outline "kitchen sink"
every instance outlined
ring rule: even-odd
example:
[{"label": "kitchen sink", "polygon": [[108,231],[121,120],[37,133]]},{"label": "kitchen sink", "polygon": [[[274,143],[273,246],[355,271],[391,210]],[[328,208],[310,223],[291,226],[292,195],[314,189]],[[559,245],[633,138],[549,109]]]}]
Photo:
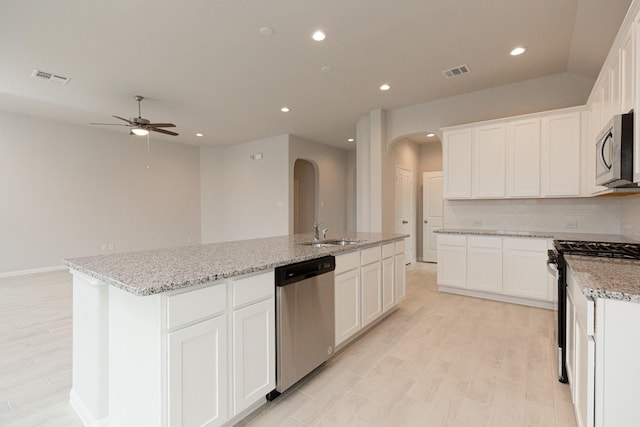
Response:
[{"label": "kitchen sink", "polygon": [[318,247],[346,246],[363,242],[363,240],[354,239],[348,238],[344,238],[340,239],[329,239],[318,242],[313,241],[305,242],[300,243],[300,244],[309,246]]}]

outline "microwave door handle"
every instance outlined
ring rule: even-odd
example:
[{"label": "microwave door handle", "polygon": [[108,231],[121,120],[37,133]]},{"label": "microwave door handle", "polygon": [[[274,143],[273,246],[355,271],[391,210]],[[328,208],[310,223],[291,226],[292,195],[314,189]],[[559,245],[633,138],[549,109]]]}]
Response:
[{"label": "microwave door handle", "polygon": [[612,138],[613,137],[612,132],[609,132],[603,139],[601,144],[600,145],[599,155],[601,164],[602,164],[607,171],[611,170],[612,165],[608,164],[606,161],[604,154],[605,149],[607,140]]}]

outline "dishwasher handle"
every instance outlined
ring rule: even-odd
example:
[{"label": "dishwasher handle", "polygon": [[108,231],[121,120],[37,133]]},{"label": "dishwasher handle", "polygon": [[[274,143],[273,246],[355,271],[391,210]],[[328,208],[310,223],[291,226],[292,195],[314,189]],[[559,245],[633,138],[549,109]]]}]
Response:
[{"label": "dishwasher handle", "polygon": [[331,272],[335,270],[335,257],[331,256],[327,256],[310,260],[284,266],[275,268],[275,286],[284,286],[323,274]]}]

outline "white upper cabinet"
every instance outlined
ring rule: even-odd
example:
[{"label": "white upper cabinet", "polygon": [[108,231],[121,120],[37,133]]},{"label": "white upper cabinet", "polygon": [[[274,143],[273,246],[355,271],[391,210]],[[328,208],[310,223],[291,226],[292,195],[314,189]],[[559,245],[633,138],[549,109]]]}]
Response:
[{"label": "white upper cabinet", "polygon": [[610,116],[622,113],[621,112],[622,107],[621,102],[621,80],[620,61],[618,57],[616,56],[613,62],[609,71],[610,100]]},{"label": "white upper cabinet", "polygon": [[541,124],[542,161],[541,168],[542,175],[541,179],[543,196],[580,196],[580,158],[581,132],[580,112],[574,112],[565,114],[543,117]]},{"label": "white upper cabinet", "polygon": [[477,127],[473,129],[473,142],[472,140],[473,151],[472,158],[473,162],[472,169],[473,173],[472,188],[472,196],[475,198],[502,198],[505,194],[505,127],[503,123],[486,126]]},{"label": "white upper cabinet", "polygon": [[445,199],[489,199],[555,197],[581,197],[580,190],[586,188],[581,182],[581,169],[587,167],[581,159],[583,136],[587,134],[586,121],[582,122],[581,116],[583,108],[573,108],[539,113],[481,123],[443,129],[443,178]]},{"label": "white upper cabinet", "polygon": [[445,133],[443,139],[443,167],[446,172],[443,176],[444,192],[444,197],[448,199],[461,198],[467,198],[471,197],[471,148],[472,134],[471,129],[464,129]]},{"label": "white upper cabinet", "polygon": [[507,123],[507,140],[506,151],[507,155],[506,172],[506,195],[510,197],[538,197],[540,193],[540,118],[524,119]]},{"label": "white upper cabinet", "polygon": [[621,107],[621,113],[627,113],[634,108],[634,98],[635,84],[634,73],[636,68],[635,65],[634,56],[635,23],[629,30],[621,45],[620,52],[620,73]]}]

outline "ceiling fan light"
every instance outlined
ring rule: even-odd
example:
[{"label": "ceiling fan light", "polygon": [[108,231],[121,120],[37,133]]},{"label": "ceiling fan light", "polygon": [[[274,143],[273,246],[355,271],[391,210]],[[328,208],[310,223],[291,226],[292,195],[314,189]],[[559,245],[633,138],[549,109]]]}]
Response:
[{"label": "ceiling fan light", "polygon": [[145,136],[149,134],[149,131],[146,129],[137,127],[132,129],[131,132],[138,136]]}]

